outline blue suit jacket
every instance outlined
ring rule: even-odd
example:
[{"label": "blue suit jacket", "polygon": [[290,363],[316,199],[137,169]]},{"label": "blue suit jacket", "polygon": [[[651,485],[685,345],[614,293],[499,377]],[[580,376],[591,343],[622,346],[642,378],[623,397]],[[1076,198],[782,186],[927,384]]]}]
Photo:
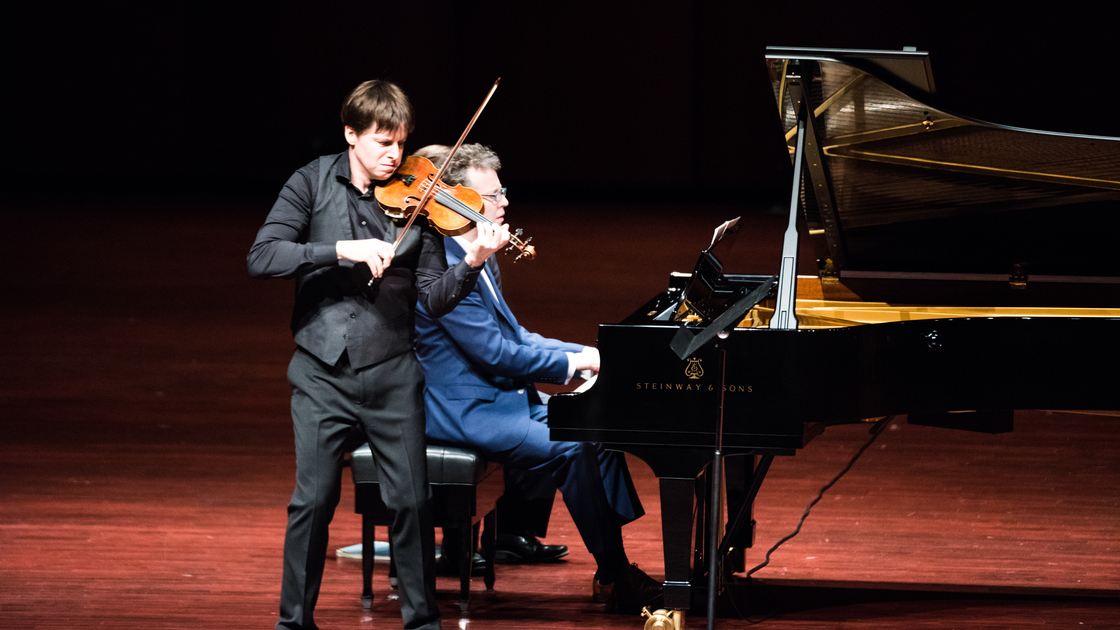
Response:
[{"label": "blue suit jacket", "polygon": [[[472,292],[449,314],[436,319],[420,305],[417,311],[417,354],[426,372],[427,435],[431,440],[467,445],[485,453],[509,450],[521,444],[533,419],[533,405],[541,404],[532,382],[561,382],[568,376],[567,352],[581,352],[584,346],[546,338],[528,331],[520,326],[499,292],[497,300],[481,277]],[[444,238],[448,264],[457,264],[466,253],[452,238]]]}]

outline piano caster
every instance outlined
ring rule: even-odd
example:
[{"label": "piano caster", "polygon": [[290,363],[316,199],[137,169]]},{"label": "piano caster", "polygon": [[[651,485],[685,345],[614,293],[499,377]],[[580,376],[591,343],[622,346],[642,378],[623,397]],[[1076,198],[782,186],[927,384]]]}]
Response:
[{"label": "piano caster", "polygon": [[642,616],[648,618],[644,626],[644,630],[683,630],[684,624],[684,611],[680,610],[673,610],[659,609],[651,613],[648,607],[643,607]]}]

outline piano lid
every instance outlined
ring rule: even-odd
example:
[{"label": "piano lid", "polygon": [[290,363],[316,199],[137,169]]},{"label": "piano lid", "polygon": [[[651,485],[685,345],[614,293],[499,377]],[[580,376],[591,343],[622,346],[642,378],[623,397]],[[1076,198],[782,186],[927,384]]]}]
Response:
[{"label": "piano lid", "polygon": [[[880,301],[909,303],[1120,306],[1120,256],[1115,255],[1115,236],[1120,230],[1120,139],[1020,129],[984,122],[943,111],[931,105],[934,89],[928,56],[925,52],[768,48],[767,62],[792,158],[796,143],[798,115],[807,116],[819,146],[806,146],[806,172],[800,202],[826,292]],[[799,94],[808,99],[807,109],[796,106]]]}]

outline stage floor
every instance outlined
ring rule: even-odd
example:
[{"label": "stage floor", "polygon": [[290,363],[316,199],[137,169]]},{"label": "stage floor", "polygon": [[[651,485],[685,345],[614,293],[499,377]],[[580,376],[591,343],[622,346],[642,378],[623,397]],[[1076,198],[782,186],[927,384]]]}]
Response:
[{"label": "stage floor", "polygon": [[[268,204],[136,202],[49,206],[8,203],[3,212],[15,228],[2,251],[0,398],[0,614],[5,628],[269,628],[276,620],[284,525],[295,472],[285,370],[293,345],[287,328],[293,284],[249,280],[243,260]],[[748,588],[741,583],[718,628],[1103,628],[1120,626],[1120,417],[1032,411],[1018,416],[1013,434],[985,435],[913,426],[898,418],[813,510],[799,536],[782,546]],[[534,238],[539,260],[502,266],[506,296],[527,329],[572,341],[594,343],[597,323],[619,321],[667,285],[669,271],[688,271],[716,225],[742,209],[575,207],[512,205],[508,219]],[[542,566],[499,566],[493,592],[474,580],[470,615],[459,615],[455,579],[438,580],[446,628],[641,628],[641,618],[607,614],[589,598],[593,563],[559,500],[547,541],[572,548],[564,562]],[[806,506],[869,438],[866,426],[829,428],[795,457],[777,459],[756,503],[756,546],[748,551],[747,566],[759,564],[772,544],[794,530]],[[329,558],[316,618],[323,628],[399,627],[399,611],[379,565],[373,610],[361,610],[359,561]],[[656,480],[642,461],[630,461],[648,515],[624,529],[629,557],[656,577],[663,571]],[[784,220],[764,208],[745,215],[749,247],[737,253],[731,272],[766,273],[776,268]],[[342,504],[332,526],[332,549],[359,541],[360,519],[352,511],[352,484],[345,478]],[[690,616],[688,628],[703,627],[703,617]]]}]

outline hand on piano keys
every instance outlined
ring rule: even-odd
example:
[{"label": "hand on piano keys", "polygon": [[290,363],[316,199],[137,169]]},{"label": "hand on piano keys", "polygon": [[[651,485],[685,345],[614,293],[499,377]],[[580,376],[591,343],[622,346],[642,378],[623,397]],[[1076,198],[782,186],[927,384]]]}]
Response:
[{"label": "hand on piano keys", "polygon": [[600,357],[598,349],[593,347],[585,347],[583,351],[577,354],[570,354],[569,357],[574,363],[575,372],[582,378],[587,379],[597,374],[599,370],[600,362]]},{"label": "hand on piano keys", "polygon": [[[575,393],[583,393],[590,389],[595,383],[597,379],[597,374],[590,374],[589,371],[583,371],[579,375],[587,380],[574,390]],[[588,374],[585,378],[584,374]]]}]

